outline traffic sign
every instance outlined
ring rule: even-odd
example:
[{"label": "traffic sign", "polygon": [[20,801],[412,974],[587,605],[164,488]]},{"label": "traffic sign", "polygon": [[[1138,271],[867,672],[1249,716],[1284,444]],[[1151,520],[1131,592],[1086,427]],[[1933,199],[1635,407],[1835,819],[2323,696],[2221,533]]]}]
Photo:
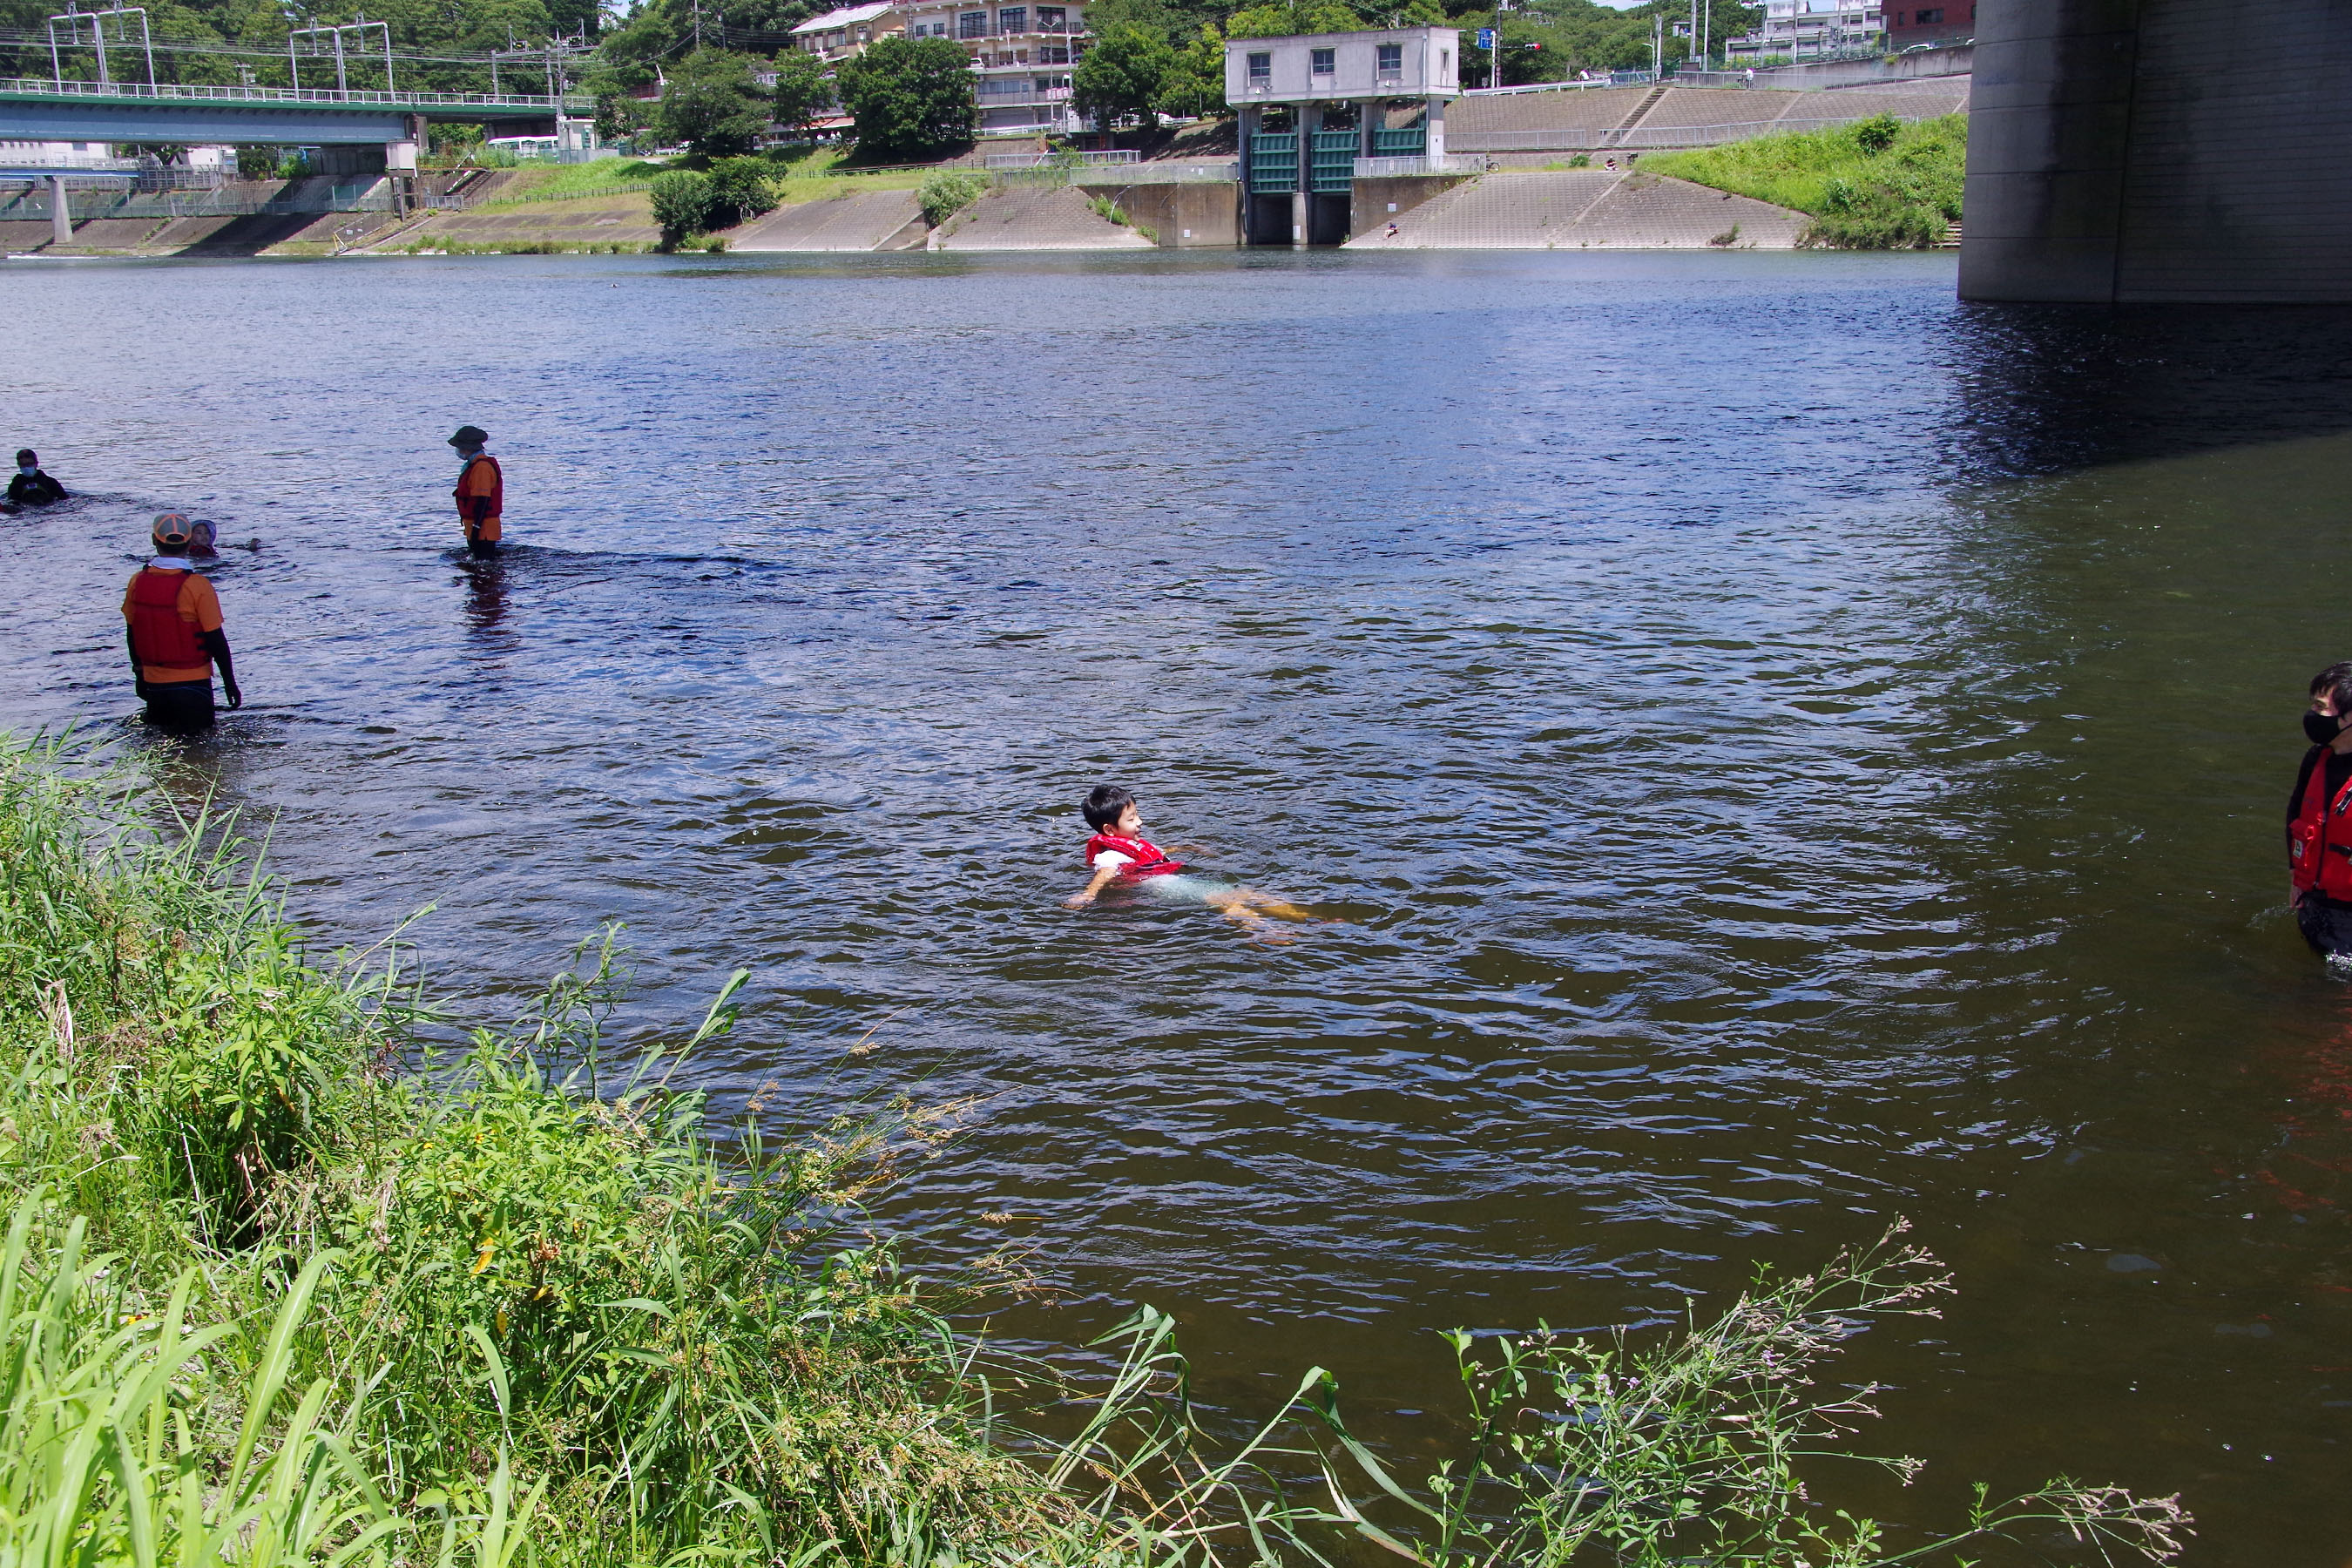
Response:
[{"label": "traffic sign", "polygon": [[1480,48],[1493,48],[1496,39],[1496,31],[1491,28],[1481,28],[1476,32],[1477,45]]}]

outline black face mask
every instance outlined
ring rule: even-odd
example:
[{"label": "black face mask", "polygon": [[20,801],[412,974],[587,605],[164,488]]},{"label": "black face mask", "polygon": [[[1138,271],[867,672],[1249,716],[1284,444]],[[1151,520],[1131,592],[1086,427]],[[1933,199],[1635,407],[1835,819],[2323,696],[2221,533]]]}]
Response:
[{"label": "black face mask", "polygon": [[2345,726],[2340,720],[2307,710],[2303,716],[2303,731],[2314,744],[2329,745],[2339,737]]}]

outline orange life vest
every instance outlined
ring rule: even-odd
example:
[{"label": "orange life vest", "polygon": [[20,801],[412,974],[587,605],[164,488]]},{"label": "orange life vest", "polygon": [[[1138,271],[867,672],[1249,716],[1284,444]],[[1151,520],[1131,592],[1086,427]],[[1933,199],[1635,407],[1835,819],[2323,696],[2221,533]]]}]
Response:
[{"label": "orange life vest", "polygon": [[212,658],[195,628],[179,614],[179,595],[188,578],[188,573],[143,566],[130,585],[131,642],[141,664],[170,668],[209,666]]},{"label": "orange life vest", "polygon": [[2352,903],[2352,821],[2346,818],[2352,806],[2352,779],[2330,801],[2326,791],[2328,754],[2325,750],[2314,762],[2300,809],[2289,826],[2289,853],[2293,887],[2299,893],[2315,889],[2329,899]]},{"label": "orange life vest", "polygon": [[488,494],[488,505],[486,519],[502,518],[502,471],[494,457],[483,452],[468,461],[461,472],[457,487],[453,492],[460,518],[468,522],[473,521],[472,501],[481,498],[477,494],[469,494],[467,486],[477,464],[488,464],[490,485]]}]

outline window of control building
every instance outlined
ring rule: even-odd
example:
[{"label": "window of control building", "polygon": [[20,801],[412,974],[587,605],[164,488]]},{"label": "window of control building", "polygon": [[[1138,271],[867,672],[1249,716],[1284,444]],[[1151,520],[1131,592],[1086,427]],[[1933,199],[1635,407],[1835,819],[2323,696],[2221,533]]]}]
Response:
[{"label": "window of control building", "polygon": [[967,12],[959,15],[957,36],[961,38],[979,38],[986,36],[987,17],[986,12]]},{"label": "window of control building", "polygon": [[1246,57],[1248,79],[1254,83],[1269,82],[1271,78],[1271,52],[1251,52]]},{"label": "window of control building", "polygon": [[1066,8],[1057,6],[1041,6],[1036,9],[1036,26],[1039,31],[1057,33],[1066,31],[1068,27]]},{"label": "window of control building", "polygon": [[1915,21],[1916,25],[1931,25],[1943,23],[1945,12],[1940,8],[1920,9],[1916,13]]},{"label": "window of control building", "polygon": [[1311,50],[1311,70],[1314,75],[1332,75],[1336,68],[1336,49],[1328,47],[1318,47]]},{"label": "window of control building", "polygon": [[1051,65],[1065,65],[1070,62],[1070,50],[1066,45],[1048,45],[1041,47],[1038,52],[1038,63]]},{"label": "window of control building", "polygon": [[1027,7],[1002,7],[998,13],[999,31],[1010,35],[1027,32],[1028,23]]},{"label": "window of control building", "polygon": [[1379,73],[1383,76],[1402,75],[1402,46],[1399,44],[1382,44],[1378,46],[1377,67]]}]

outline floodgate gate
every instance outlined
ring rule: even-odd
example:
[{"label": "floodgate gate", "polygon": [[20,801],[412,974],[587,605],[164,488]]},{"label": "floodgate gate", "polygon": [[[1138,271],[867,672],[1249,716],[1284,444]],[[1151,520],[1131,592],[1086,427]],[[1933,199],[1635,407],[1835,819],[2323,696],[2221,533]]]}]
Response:
[{"label": "floodgate gate", "polygon": [[1226,102],[1238,110],[1242,237],[1249,245],[1339,245],[1350,238],[1356,181],[1454,172],[1444,150],[1444,107],[1459,95],[1459,36],[1454,29],[1433,26],[1228,40],[1224,57]]}]

